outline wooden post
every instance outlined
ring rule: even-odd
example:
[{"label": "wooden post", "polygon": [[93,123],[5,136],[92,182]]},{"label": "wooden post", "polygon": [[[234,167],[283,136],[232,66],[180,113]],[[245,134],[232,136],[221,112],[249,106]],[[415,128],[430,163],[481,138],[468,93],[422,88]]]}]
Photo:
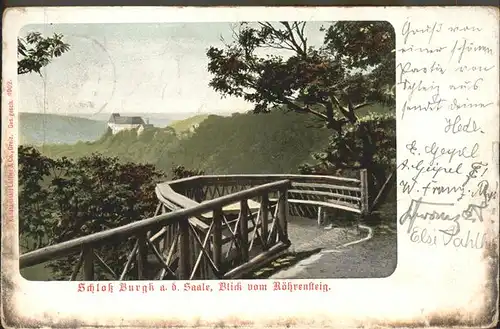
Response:
[{"label": "wooden post", "polygon": [[222,223],[223,213],[221,208],[218,208],[213,211],[213,248],[213,260],[216,267],[220,269],[222,258]]},{"label": "wooden post", "polygon": [[288,243],[287,220],[288,208],[288,204],[287,191],[285,190],[281,190],[278,194],[278,223],[281,229],[280,231],[281,231],[280,241],[285,242],[283,243]]},{"label": "wooden post", "polygon": [[167,233],[164,240],[164,246],[163,253],[165,257],[167,257],[170,247],[174,241],[173,241],[175,237],[175,231],[176,225],[174,224],[173,226],[172,224],[167,226]]},{"label": "wooden post", "polygon": [[322,207],[320,206],[318,206],[317,220],[317,224],[319,228],[320,227],[322,223],[322,215],[323,215],[322,211]]},{"label": "wooden post", "polygon": [[202,188],[195,188],[194,191],[195,196],[194,199],[195,201],[200,203],[203,202],[203,192]]},{"label": "wooden post", "polygon": [[267,193],[262,196],[261,202],[260,215],[262,216],[261,223],[261,233],[262,239],[264,243],[263,249],[266,250],[268,249],[267,242],[268,237],[269,213],[269,199]]},{"label": "wooden post", "polygon": [[[161,250],[162,243],[162,239],[160,238],[156,238],[156,239],[153,244],[157,250]],[[160,231],[162,229],[161,227]]]},{"label": "wooden post", "polygon": [[179,278],[182,280],[188,280],[190,276],[190,252],[189,248],[190,243],[189,234],[189,223],[188,218],[184,218],[179,221],[180,238],[179,251],[180,255],[179,256],[179,271],[180,269]]},{"label": "wooden post", "polygon": [[[169,243],[171,242],[170,238],[171,226],[173,226],[174,225],[171,225],[167,226],[163,226],[166,228],[166,232],[164,236],[160,239],[162,240],[161,251],[162,255],[165,256],[165,251],[170,245]],[[162,203],[161,211],[160,214],[164,214],[167,212],[165,207]]]},{"label": "wooden post", "polygon": [[247,204],[247,200],[243,200],[241,201],[240,202],[240,207],[241,217],[239,223],[239,230],[241,253],[242,261],[246,263],[249,259],[248,246],[248,221]]},{"label": "wooden post", "polygon": [[145,234],[140,234],[138,237],[138,252],[136,257],[137,263],[137,267],[138,275],[137,280],[141,280],[145,279],[147,269],[147,246],[145,238],[146,239],[147,238]]},{"label": "wooden post", "polygon": [[359,233],[359,224],[365,219],[367,214],[368,214],[369,208],[369,194],[368,177],[368,173],[367,169],[361,169],[360,174],[360,188],[361,192],[360,199],[360,215],[358,216],[358,220],[356,224],[355,224],[357,232]]},{"label": "wooden post", "polygon": [[84,280],[87,281],[92,281],[95,279],[94,276],[94,255],[93,250],[91,246],[85,246],[83,250],[84,273]]},{"label": "wooden post", "polygon": [[360,197],[361,201],[360,209],[362,216],[366,215],[368,211],[369,207],[368,190],[368,174],[367,169],[361,169],[360,172],[360,185],[361,193]]},{"label": "wooden post", "polygon": [[[190,235],[190,264],[193,264],[193,269],[191,270],[194,270],[194,266],[196,263],[198,251],[197,248],[198,246],[195,240],[194,234],[190,234],[189,237]],[[199,277],[195,273],[193,277],[193,279],[198,279]],[[198,274],[199,272],[199,266],[198,268]],[[190,272],[190,278],[191,276],[192,272],[191,274]]]}]

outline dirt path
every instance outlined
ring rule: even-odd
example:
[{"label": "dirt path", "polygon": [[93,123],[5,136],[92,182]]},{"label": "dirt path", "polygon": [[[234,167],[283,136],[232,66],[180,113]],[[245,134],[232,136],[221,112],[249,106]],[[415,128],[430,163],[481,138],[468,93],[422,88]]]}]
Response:
[{"label": "dirt path", "polygon": [[351,229],[343,229],[339,228],[326,231],[310,225],[303,227],[292,221],[289,233],[292,244],[292,250],[299,251],[321,248],[320,252],[303,260],[289,268],[276,273],[270,278],[291,279],[330,278],[375,278],[386,277],[392,274],[397,264],[397,241],[395,231],[387,227],[382,226],[371,229],[371,233],[366,229],[361,230],[360,234]]}]

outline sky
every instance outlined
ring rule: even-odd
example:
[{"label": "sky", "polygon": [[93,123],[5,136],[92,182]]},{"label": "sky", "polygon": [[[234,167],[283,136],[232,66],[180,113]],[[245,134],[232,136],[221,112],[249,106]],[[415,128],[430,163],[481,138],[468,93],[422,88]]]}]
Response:
[{"label": "sky", "polygon": [[[70,51],[55,59],[42,72],[43,78],[35,73],[21,75],[19,79],[21,112],[46,112],[67,115],[73,115],[93,113],[166,113],[179,112],[226,113],[247,111],[253,106],[241,99],[229,97],[224,98],[207,85],[212,77],[207,71],[208,60],[205,51],[211,46],[222,46],[221,36],[227,41],[231,40],[231,28],[235,23],[167,23],[149,24],[80,24],[34,25],[24,26],[19,35],[23,38],[28,32],[39,31],[45,36],[55,33],[62,33],[66,42],[71,46]],[[306,32],[309,46],[322,44],[324,33],[319,31],[320,27],[332,23],[318,22],[311,22],[307,24]]]}]

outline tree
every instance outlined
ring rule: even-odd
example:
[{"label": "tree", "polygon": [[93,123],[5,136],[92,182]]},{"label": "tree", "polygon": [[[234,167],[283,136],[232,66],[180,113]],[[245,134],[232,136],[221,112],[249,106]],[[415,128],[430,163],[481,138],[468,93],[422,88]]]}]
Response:
[{"label": "tree", "polygon": [[52,208],[46,206],[49,192],[44,182],[45,177],[49,176],[53,167],[53,163],[49,158],[43,157],[38,151],[31,147],[19,146],[18,153],[19,179],[19,228],[20,236],[26,238],[21,240],[23,249],[30,250],[39,248],[45,243],[50,230],[46,223],[52,221]]},{"label": "tree", "polygon": [[[95,154],[75,160],[66,158],[52,159],[45,157],[32,147],[19,146],[19,203],[20,233],[23,238],[34,242],[24,248],[31,250],[120,226],[145,218],[153,216],[157,201],[154,191],[156,183],[165,175],[150,164],[121,163],[118,159]],[[116,273],[125,265],[127,253],[132,249],[131,240],[111,242],[96,251]],[[77,260],[75,256],[51,262],[49,266],[52,268],[57,278],[68,278]]]},{"label": "tree", "polygon": [[70,45],[63,41],[63,35],[55,33],[52,37],[44,37],[38,32],[31,32],[24,38],[18,38],[18,74],[23,74],[35,72],[41,75],[41,69],[50,63],[54,57],[59,57],[70,49]]},{"label": "tree", "polygon": [[[319,118],[332,133],[330,148],[318,157],[325,167],[348,170],[370,169],[372,192],[385,181],[387,170],[377,159],[377,142],[373,137],[378,134],[365,120],[360,120],[359,112],[376,103],[393,107],[395,102],[395,50],[395,32],[388,22],[359,21],[355,22],[337,22],[321,30],[324,34],[324,42],[319,48],[308,45],[305,22],[282,22],[275,24],[265,22],[240,24],[233,31],[233,41],[221,48],[211,47],[206,51],[209,59],[208,70],[212,75],[210,86],[224,96],[241,97],[255,105],[254,112],[268,112],[275,107],[284,107],[296,112],[309,114]],[[391,118],[380,118],[385,122]]]},{"label": "tree", "polygon": [[[50,169],[55,168],[54,163],[51,159],[42,156],[35,148],[19,146],[19,166],[25,169],[19,171],[19,180],[23,182],[24,200],[29,206],[29,213],[23,213],[27,208],[20,209],[20,217],[24,216],[32,219],[29,221],[20,221],[20,231],[24,232],[31,237],[33,246],[24,245],[25,249],[29,249],[34,246],[36,248],[41,246],[46,235],[46,229],[43,223],[48,216],[48,209],[43,207],[42,203],[47,197],[47,190],[43,188],[42,179],[50,174]],[[24,74],[35,72],[41,75],[41,69],[50,63],[54,57],[59,57],[70,49],[69,45],[62,41],[63,36],[59,34],[55,34],[51,37],[44,37],[38,32],[29,32],[25,38],[18,37],[17,54],[18,52],[18,74]]]},{"label": "tree", "polygon": [[189,177],[203,175],[205,171],[199,170],[195,170],[187,169],[183,166],[182,165],[178,165],[174,167],[173,167],[171,171],[173,176],[172,180],[176,180]]}]

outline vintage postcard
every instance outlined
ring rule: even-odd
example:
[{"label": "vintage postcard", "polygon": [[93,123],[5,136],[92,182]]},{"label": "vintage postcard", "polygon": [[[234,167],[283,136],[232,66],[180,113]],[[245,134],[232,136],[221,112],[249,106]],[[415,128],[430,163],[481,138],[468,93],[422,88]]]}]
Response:
[{"label": "vintage postcard", "polygon": [[2,120],[2,324],[7,328],[62,327],[288,327],[315,328],[492,326],[498,321],[499,83],[498,9],[493,7],[387,8],[237,8],[75,8],[16,8],[5,11],[3,23]]}]

